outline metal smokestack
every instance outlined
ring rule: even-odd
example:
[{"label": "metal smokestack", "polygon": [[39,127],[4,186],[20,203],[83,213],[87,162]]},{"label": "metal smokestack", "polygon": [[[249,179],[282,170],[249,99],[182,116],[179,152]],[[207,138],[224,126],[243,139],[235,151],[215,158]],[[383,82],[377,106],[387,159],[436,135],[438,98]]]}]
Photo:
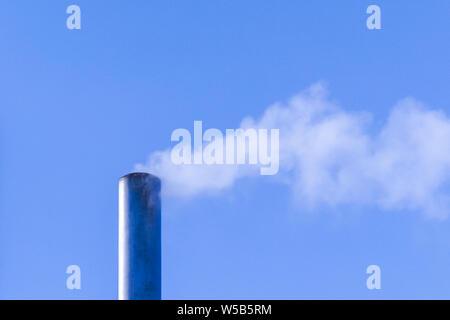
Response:
[{"label": "metal smokestack", "polygon": [[159,178],[146,173],[131,173],[119,179],[119,300],[161,300],[161,203],[160,196],[161,182]]}]

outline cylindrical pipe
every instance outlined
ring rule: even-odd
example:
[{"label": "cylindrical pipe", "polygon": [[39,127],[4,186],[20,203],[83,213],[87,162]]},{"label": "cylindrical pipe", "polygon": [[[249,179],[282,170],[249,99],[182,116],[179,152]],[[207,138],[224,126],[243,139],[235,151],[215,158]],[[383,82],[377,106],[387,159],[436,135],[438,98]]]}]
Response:
[{"label": "cylindrical pipe", "polygon": [[161,204],[160,195],[161,183],[159,178],[146,173],[131,173],[119,179],[119,300],[161,300]]}]

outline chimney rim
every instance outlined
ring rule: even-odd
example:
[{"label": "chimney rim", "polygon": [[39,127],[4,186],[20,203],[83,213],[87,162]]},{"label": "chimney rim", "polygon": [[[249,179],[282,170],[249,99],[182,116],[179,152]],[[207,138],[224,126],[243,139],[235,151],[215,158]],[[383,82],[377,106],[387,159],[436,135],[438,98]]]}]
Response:
[{"label": "chimney rim", "polygon": [[145,172],[131,172],[133,173],[129,173],[121,177],[119,180],[121,180],[129,178],[136,177],[140,176],[149,178],[154,179],[158,179],[156,180],[160,181],[160,178],[152,174]]}]

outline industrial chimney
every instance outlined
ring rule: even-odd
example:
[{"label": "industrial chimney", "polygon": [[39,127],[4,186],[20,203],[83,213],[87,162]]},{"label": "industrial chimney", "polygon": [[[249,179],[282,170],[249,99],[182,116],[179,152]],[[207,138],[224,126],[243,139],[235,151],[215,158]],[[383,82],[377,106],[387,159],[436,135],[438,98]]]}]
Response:
[{"label": "industrial chimney", "polygon": [[159,178],[146,173],[131,173],[119,179],[119,296],[119,300],[161,300],[161,203],[160,196],[161,182]]}]

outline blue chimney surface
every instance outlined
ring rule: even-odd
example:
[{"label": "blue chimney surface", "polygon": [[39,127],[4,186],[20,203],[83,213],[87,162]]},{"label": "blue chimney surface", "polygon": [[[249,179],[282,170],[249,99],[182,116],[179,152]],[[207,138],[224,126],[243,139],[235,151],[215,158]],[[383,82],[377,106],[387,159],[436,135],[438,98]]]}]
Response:
[{"label": "blue chimney surface", "polygon": [[148,173],[131,173],[119,179],[119,300],[161,300],[161,201],[160,197],[161,183],[160,179]]}]

